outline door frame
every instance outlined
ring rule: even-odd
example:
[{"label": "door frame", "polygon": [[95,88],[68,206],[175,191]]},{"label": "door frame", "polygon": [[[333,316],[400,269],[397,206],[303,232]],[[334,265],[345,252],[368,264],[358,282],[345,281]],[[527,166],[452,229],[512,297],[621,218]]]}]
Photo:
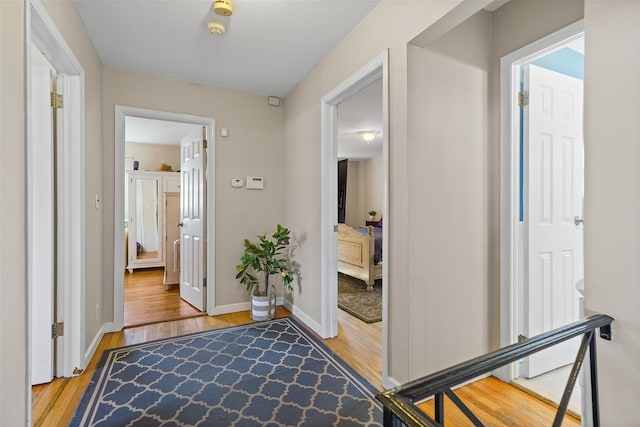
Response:
[{"label": "door frame", "polygon": [[[62,141],[58,140],[58,161],[56,198],[59,215],[58,223],[53,225],[57,228],[58,239],[54,249],[57,253],[56,271],[58,312],[55,321],[65,323],[65,335],[58,338],[57,364],[55,370],[57,376],[71,377],[82,371],[88,363],[85,351],[84,297],[85,293],[85,172],[84,149],[85,136],[84,71],[82,67],[40,0],[28,0],[26,17],[26,100],[31,100],[31,43],[43,52],[62,80],[64,101]],[[32,117],[29,102],[27,102],[26,126],[27,142],[27,174],[33,173],[31,153],[34,146],[33,136],[30,131]],[[27,280],[27,319],[31,316],[33,293],[33,284]],[[27,325],[27,360],[31,360],[31,347],[32,325],[29,319]],[[27,229],[31,231],[34,221],[33,212],[27,211]],[[28,367],[28,383],[31,384],[31,371]],[[31,399],[31,387],[28,387],[29,399]],[[28,192],[34,192],[34,188],[28,187]],[[28,260],[29,266],[34,260]]]},{"label": "door frame", "polygon": [[[500,111],[501,127],[500,131],[501,147],[501,182],[500,186],[501,202],[500,228],[501,232],[500,247],[500,342],[502,348],[517,342],[518,328],[518,314],[517,307],[522,296],[517,285],[521,273],[518,269],[518,249],[522,242],[523,235],[518,217],[519,205],[519,172],[520,154],[519,145],[513,142],[519,140],[520,130],[519,109],[516,95],[519,91],[520,77],[520,66],[559,49],[567,42],[584,35],[584,21],[580,20],[531,43],[501,58],[500,63]],[[504,381],[509,382],[518,377],[518,363],[516,362],[493,371],[494,375]]]},{"label": "door frame", "polygon": [[[388,197],[389,163],[388,82],[389,75],[388,50],[384,50],[369,62],[320,99],[321,121],[321,256],[320,262],[321,304],[320,334],[324,339],[338,336],[337,244],[337,136],[338,104],[342,102],[378,79],[382,79],[382,104],[383,184],[383,217],[387,225],[383,229],[383,254],[389,254],[389,220]],[[388,375],[387,361],[388,329],[387,325],[388,313],[388,286],[382,286],[382,373],[383,383],[386,384]],[[383,263],[383,283],[388,284],[388,261]]]},{"label": "door frame", "polygon": [[206,117],[169,112],[119,105],[115,105],[115,131],[114,200],[114,302],[113,323],[105,328],[107,332],[112,332],[122,330],[124,326],[124,276],[125,272],[124,253],[124,235],[122,227],[124,223],[124,190],[125,124],[125,117],[134,117],[179,122],[207,126],[207,164],[206,168],[207,192],[206,198],[207,202],[207,237],[206,257],[207,279],[207,314],[213,315],[215,307],[215,119]]}]

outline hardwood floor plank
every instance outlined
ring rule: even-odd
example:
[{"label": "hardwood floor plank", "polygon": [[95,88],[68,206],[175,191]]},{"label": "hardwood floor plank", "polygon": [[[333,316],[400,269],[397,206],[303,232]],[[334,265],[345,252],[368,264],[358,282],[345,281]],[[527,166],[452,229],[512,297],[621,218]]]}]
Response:
[{"label": "hardwood floor plank", "polygon": [[[551,405],[534,398],[526,393],[494,377],[488,377],[459,388],[455,392],[468,408],[487,426],[536,427],[552,425],[556,410]],[[474,426],[449,398],[445,396],[445,424],[463,427]],[[434,416],[433,400],[429,400],[420,404],[419,408],[432,417]],[[562,425],[569,427],[580,427],[580,421],[568,415],[566,415]]]},{"label": "hardwood floor plank", "polygon": [[167,290],[163,284],[164,268],[151,268],[147,269],[137,269],[132,273],[124,273],[124,327],[134,327],[154,323],[206,315],[181,299],[178,285],[173,285]]}]

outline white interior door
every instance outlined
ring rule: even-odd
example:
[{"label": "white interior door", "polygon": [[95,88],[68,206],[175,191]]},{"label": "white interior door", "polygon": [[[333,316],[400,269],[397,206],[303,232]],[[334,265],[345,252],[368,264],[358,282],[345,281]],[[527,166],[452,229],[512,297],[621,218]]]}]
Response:
[{"label": "white interior door", "polygon": [[53,154],[53,110],[51,106],[51,69],[46,66],[34,65],[31,69],[31,121],[32,143],[30,157],[31,161],[29,175],[29,215],[30,219],[29,242],[29,274],[32,292],[31,309],[31,376],[32,384],[39,384],[49,382],[53,379],[53,341],[52,337],[54,285],[54,221]]},{"label": "white interior door", "polygon": [[[583,167],[583,136],[582,132],[583,98],[583,82],[578,79],[529,64],[525,69],[525,88],[529,93],[529,105],[524,107],[525,198],[526,264],[524,334],[530,337],[578,320],[578,295],[575,285],[583,276],[583,236],[581,223],[574,220],[582,218],[584,172]],[[524,375],[529,378],[573,362],[580,342],[575,339],[526,358],[524,365]]]},{"label": "white interior door", "polygon": [[181,142],[181,203],[180,216],[182,226],[180,236],[181,243],[180,280],[180,294],[182,299],[201,311],[206,310],[206,176],[206,127],[203,126],[201,138],[184,137]]}]

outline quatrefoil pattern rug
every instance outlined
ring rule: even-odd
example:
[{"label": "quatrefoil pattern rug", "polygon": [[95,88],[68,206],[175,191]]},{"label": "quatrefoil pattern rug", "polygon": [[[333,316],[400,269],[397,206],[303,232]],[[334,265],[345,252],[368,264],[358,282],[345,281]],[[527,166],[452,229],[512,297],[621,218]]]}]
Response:
[{"label": "quatrefoil pattern rug", "polygon": [[214,330],[105,351],[98,367],[71,422],[71,426],[289,426],[381,425],[383,411],[374,397],[375,389],[292,318],[283,318],[271,321]]}]

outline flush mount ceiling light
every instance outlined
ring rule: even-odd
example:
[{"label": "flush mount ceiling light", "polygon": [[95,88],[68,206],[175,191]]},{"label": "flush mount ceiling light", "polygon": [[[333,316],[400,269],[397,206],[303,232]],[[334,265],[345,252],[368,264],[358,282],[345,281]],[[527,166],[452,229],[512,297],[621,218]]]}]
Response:
[{"label": "flush mount ceiling light", "polygon": [[367,130],[363,131],[358,131],[357,133],[360,137],[362,139],[367,142],[370,142],[376,139],[380,132],[371,130]]},{"label": "flush mount ceiling light", "polygon": [[215,0],[212,5],[212,8],[215,13],[222,16],[231,16],[233,13],[233,7],[230,0]]},{"label": "flush mount ceiling light", "polygon": [[209,21],[207,25],[208,28],[211,34],[215,34],[222,35],[225,31],[225,26],[221,23],[214,21]]}]

